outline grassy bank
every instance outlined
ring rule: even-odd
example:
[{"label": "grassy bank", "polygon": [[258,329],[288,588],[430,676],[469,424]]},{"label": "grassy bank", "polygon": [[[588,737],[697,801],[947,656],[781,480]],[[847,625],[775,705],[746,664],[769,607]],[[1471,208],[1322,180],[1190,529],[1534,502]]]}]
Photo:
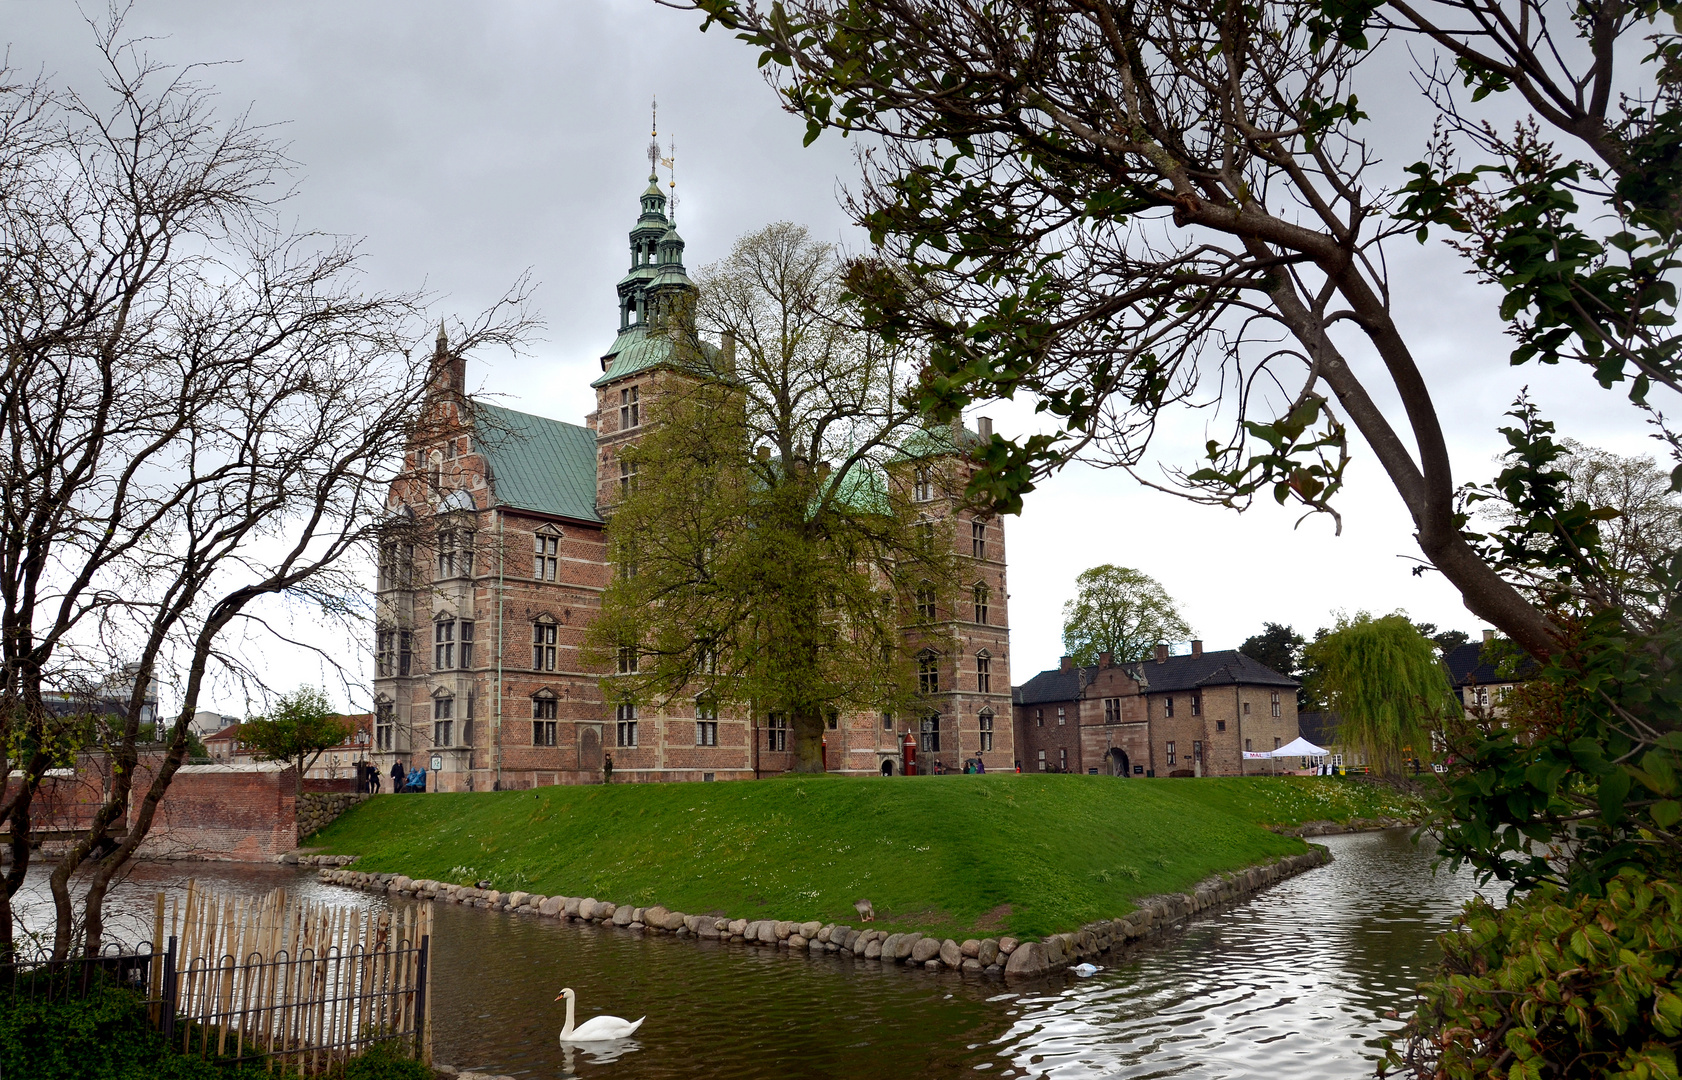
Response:
[{"label": "grassy bank", "polygon": [[1185,889],[1209,874],[1307,850],[1301,841],[1271,833],[1261,826],[1398,813],[1401,801],[1372,785],[1329,778],[1153,780],[1082,775],[1006,775],[915,778],[788,777],[754,783],[556,787],[517,792],[379,796],[356,808],[310,841],[328,853],[362,855],[357,869],[464,883],[487,878],[498,888],[669,907],[687,912],[857,923],[853,901],[870,898],[883,925],[946,935],[973,929],[1040,936],[1131,910],[1135,897]]}]

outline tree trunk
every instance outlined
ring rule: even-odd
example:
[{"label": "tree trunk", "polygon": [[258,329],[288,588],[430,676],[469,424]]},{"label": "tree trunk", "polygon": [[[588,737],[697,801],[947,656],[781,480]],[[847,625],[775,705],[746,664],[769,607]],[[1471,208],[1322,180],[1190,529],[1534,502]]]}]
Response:
[{"label": "tree trunk", "polygon": [[795,712],[790,715],[793,728],[795,761],[792,771],[803,773],[820,773],[825,771],[824,750],[823,742],[825,725],[821,709]]}]

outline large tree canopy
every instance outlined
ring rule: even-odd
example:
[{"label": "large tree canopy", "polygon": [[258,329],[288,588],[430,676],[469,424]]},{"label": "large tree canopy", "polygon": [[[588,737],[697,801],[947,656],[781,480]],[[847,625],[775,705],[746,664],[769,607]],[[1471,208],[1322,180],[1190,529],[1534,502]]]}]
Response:
[{"label": "large tree canopy", "polygon": [[[846,321],[835,251],[792,224],[775,224],[740,239],[728,258],[700,272],[692,326],[686,312],[667,327],[686,366],[658,380],[659,391],[644,396],[648,432],[621,456],[635,473],[610,513],[609,552],[617,570],[589,633],[590,655],[617,673],[604,680],[610,701],[713,709],[723,704],[786,717],[793,734],[798,770],[821,770],[824,721],[835,712],[856,709],[891,710],[911,704],[911,676],[901,630],[926,601],[950,609],[950,544],[934,544],[937,526],[917,527],[923,507],[911,506],[909,484],[889,482],[896,469],[903,480],[915,466],[904,448],[928,440],[916,414],[900,403],[907,373],[899,355]],[[716,334],[734,344],[722,354],[700,343],[701,334]]]},{"label": "large tree canopy", "polygon": [[287,763],[295,768],[295,792],[301,792],[304,773],[328,749],[341,743],[353,733],[353,726],[342,718],[322,690],[306,686],[280,697],[266,715],[248,720],[239,728],[239,741],[253,750],[258,759]]},{"label": "large tree canopy", "polygon": [[1106,564],[1085,570],[1077,578],[1077,595],[1063,606],[1063,637],[1065,650],[1080,665],[1096,664],[1101,654],[1109,653],[1117,663],[1137,661],[1149,657],[1158,643],[1182,642],[1193,635],[1190,627],[1181,616],[1174,601],[1153,577],[1133,569]]},{"label": "large tree canopy", "polygon": [[[1545,0],[1468,0],[1415,6],[1379,3],[993,0],[793,0],[766,8],[748,0],[701,0],[695,5],[757,47],[788,107],[808,119],[810,138],[829,127],[871,135],[863,186],[849,204],[892,262],[861,262],[850,281],[886,329],[932,343],[922,403],[942,415],[976,396],[1028,392],[1064,423],[1061,434],[994,443],[977,490],[1011,506],[1036,476],[1075,455],[1133,469],[1148,460],[1152,436],[1178,412],[1218,402],[1232,425],[1211,434],[1204,461],[1169,463],[1174,487],[1238,507],[1259,493],[1331,512],[1347,463],[1346,423],[1360,434],[1410,511],[1423,555],[1459,589],[1468,607],[1540,657],[1559,648],[1559,628],[1479,554],[1456,513],[1456,479],[1434,392],[1394,311],[1386,242],[1447,229],[1475,274],[1498,285],[1518,343],[1513,362],[1582,360],[1605,386],[1622,381],[1641,408],[1654,387],[1675,393],[1676,89],[1675,38],[1642,63],[1632,37],[1647,32],[1661,5],[1592,0],[1549,20]],[[1401,169],[1378,170],[1358,101],[1367,51],[1386,29],[1442,51],[1481,97],[1516,89],[1547,123],[1504,135],[1459,112],[1442,69],[1424,72],[1445,121],[1398,203]],[[1590,160],[1573,161],[1550,140],[1561,136]]]},{"label": "large tree canopy", "polygon": [[1405,758],[1429,758],[1431,733],[1459,709],[1435,648],[1402,613],[1376,617],[1361,612],[1352,618],[1340,618],[1335,628],[1306,647],[1306,658],[1316,668],[1314,692],[1340,715],[1338,741],[1363,752],[1370,764],[1384,772],[1395,772]]}]

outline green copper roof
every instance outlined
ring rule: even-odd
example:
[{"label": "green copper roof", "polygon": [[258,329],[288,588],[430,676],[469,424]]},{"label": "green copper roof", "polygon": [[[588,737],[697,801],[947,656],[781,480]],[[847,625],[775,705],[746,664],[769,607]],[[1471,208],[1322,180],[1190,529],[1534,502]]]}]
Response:
[{"label": "green copper roof", "polygon": [[909,434],[900,444],[897,457],[902,460],[914,460],[968,451],[980,445],[982,441],[980,435],[964,427],[960,427],[955,445],[952,427],[946,424],[932,424]]},{"label": "green copper roof", "polygon": [[596,509],[597,480],[596,437],[591,429],[475,401],[473,407],[476,418],[474,442],[487,461],[495,504],[591,522],[602,521]]},{"label": "green copper roof", "polygon": [[[613,345],[603,358],[605,369],[603,374],[592,383],[592,387],[599,387],[636,373],[662,366],[675,367],[681,366],[674,358],[676,343],[671,336],[664,334],[650,335],[646,326],[635,324],[621,331]],[[702,342],[701,347],[709,364],[716,363],[718,351],[715,346]]]}]

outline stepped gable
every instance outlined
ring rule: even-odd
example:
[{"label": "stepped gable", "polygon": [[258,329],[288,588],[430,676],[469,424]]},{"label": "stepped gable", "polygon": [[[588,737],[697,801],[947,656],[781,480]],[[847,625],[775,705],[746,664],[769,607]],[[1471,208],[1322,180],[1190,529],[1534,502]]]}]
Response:
[{"label": "stepped gable", "polygon": [[488,478],[497,504],[585,522],[601,523],[596,504],[597,474],[595,432],[584,427],[480,402],[474,402],[475,442],[486,463]]}]

